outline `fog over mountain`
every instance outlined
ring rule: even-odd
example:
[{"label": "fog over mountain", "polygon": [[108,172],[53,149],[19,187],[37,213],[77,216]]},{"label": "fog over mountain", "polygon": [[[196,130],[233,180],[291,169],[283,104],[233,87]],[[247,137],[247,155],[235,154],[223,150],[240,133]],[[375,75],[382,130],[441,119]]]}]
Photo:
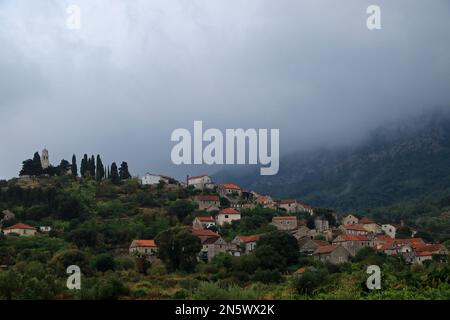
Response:
[{"label": "fog over mountain", "polygon": [[[170,157],[172,131],[178,128],[192,129],[194,120],[202,120],[206,128],[279,128],[281,139],[280,152],[284,155],[320,147],[350,146],[362,141],[367,134],[385,123],[406,119],[436,108],[450,108],[450,19],[450,3],[446,0],[423,1],[419,0],[376,1],[381,8],[382,30],[369,31],[366,26],[366,9],[374,1],[358,0],[339,1],[327,0],[250,0],[244,1],[210,0],[62,1],[0,1],[0,178],[9,178],[18,174],[21,162],[45,147],[50,151],[51,162],[58,164],[62,157],[69,160],[74,152],[79,158],[85,153],[103,155],[104,163],[127,160],[134,175],[150,171],[182,177],[187,173],[211,172],[219,168],[172,165]],[[69,30],[66,25],[68,4],[78,4],[81,9],[81,30]]]}]

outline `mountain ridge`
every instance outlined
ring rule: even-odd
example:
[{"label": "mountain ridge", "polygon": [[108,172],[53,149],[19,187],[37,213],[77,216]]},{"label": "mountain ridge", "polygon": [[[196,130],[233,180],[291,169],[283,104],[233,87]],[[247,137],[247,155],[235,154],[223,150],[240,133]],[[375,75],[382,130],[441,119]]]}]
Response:
[{"label": "mountain ridge", "polygon": [[367,210],[371,208],[389,206],[404,201],[408,201],[450,188],[450,113],[446,111],[435,111],[424,115],[408,119],[401,123],[388,124],[375,130],[356,146],[328,149],[318,149],[304,154],[296,153],[283,157],[280,162],[280,170],[277,176],[260,176],[255,168],[220,171],[212,177],[217,181],[230,179],[246,188],[284,198],[296,198],[316,206],[335,207],[338,211]]}]

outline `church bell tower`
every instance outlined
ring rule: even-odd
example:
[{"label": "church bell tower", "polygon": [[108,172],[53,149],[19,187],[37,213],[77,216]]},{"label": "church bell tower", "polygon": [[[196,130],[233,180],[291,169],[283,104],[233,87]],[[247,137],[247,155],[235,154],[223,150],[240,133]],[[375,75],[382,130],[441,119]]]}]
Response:
[{"label": "church bell tower", "polygon": [[42,151],[41,158],[41,163],[42,169],[47,169],[49,166],[49,157],[48,150],[44,148]]}]

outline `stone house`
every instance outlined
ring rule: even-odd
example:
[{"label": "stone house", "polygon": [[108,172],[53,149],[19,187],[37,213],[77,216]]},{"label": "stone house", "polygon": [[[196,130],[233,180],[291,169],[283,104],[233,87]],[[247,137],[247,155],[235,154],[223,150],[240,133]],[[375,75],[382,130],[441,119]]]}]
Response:
[{"label": "stone house", "polygon": [[275,208],[276,206],[276,204],[272,198],[273,197],[267,196],[260,196],[255,199],[255,203],[265,208]]},{"label": "stone house", "polygon": [[221,237],[211,237],[209,238],[205,238],[202,242],[202,248],[200,253],[199,254],[199,258],[202,260],[206,261],[210,261],[217,255],[221,253],[225,253],[229,250],[229,246],[227,242]]},{"label": "stone house", "polygon": [[326,246],[331,244],[330,243],[326,241],[320,240],[314,240],[306,237],[306,238],[301,239],[298,241],[299,247],[299,251],[302,253],[311,254],[318,248],[322,246]]},{"label": "stone house", "polygon": [[221,197],[231,197],[229,196],[235,197],[239,197],[242,195],[242,191],[240,187],[234,184],[228,184],[220,184],[218,187],[218,192]]},{"label": "stone house", "polygon": [[232,221],[241,219],[241,215],[240,212],[232,208],[226,208],[219,212],[219,213],[216,217],[217,224],[220,226],[222,226],[226,223],[232,224],[231,223]]},{"label": "stone house", "polygon": [[300,204],[294,199],[284,199],[286,200],[281,200],[278,204],[278,206],[279,208],[284,210],[288,213],[295,213],[299,211],[300,211],[299,208]]},{"label": "stone house", "polygon": [[397,226],[392,224],[382,224],[381,229],[384,233],[392,238],[395,238],[396,236]]},{"label": "stone house", "polygon": [[130,255],[144,256],[148,257],[153,256],[155,256],[157,252],[157,246],[154,240],[133,240],[129,248],[129,251]]},{"label": "stone house", "polygon": [[320,233],[324,231],[329,229],[329,224],[328,220],[322,218],[318,218],[314,220],[314,225],[317,232]]},{"label": "stone house", "polygon": [[294,230],[292,230],[292,235],[298,240],[299,240],[305,237],[309,237],[310,239],[310,231],[311,231],[307,226],[303,224],[303,225],[298,226],[298,228]]},{"label": "stone house", "polygon": [[359,235],[366,235],[368,234],[368,230],[364,228],[364,226],[357,224],[355,225],[341,225],[340,228],[343,232],[344,234]]},{"label": "stone house", "polygon": [[196,230],[207,229],[212,226],[215,226],[215,220],[213,217],[209,216],[197,216],[199,217],[195,217],[192,224],[193,225],[193,229]]},{"label": "stone house", "polygon": [[272,218],[272,220],[271,224],[275,226],[278,230],[289,231],[293,230],[298,229],[298,224],[297,217],[295,216],[277,216]]},{"label": "stone house", "polygon": [[344,247],[340,245],[332,244],[333,245],[322,246],[316,249],[313,254],[316,259],[322,262],[328,262],[334,264],[339,264],[343,263],[348,262],[350,258],[350,254]]},{"label": "stone house", "polygon": [[194,188],[198,189],[202,189],[207,188],[205,189],[210,189],[214,188],[214,185],[211,177],[207,175],[199,175],[201,176],[196,176],[188,177],[187,181],[187,185],[190,186],[194,186]]},{"label": "stone house", "polygon": [[367,230],[372,233],[376,234],[381,233],[381,226],[371,219],[366,217],[364,217],[359,220],[359,224],[361,225]]},{"label": "stone house", "polygon": [[352,256],[355,256],[360,249],[367,247],[374,247],[374,243],[373,238],[366,235],[365,235],[342,234],[344,235],[340,235],[333,240],[333,244],[340,245],[344,247]]},{"label": "stone house", "polygon": [[233,239],[231,243],[232,245],[231,251],[233,255],[238,256],[251,253],[256,247],[256,242],[260,239],[262,235],[251,235],[249,236],[237,236]]},{"label": "stone house", "polygon": [[220,206],[220,200],[219,196],[215,195],[200,195],[196,197],[195,198],[195,202],[197,202],[199,206],[199,210],[203,211],[208,210],[212,208],[217,208],[217,210]]},{"label": "stone house", "polygon": [[343,217],[341,222],[343,226],[344,225],[354,225],[359,223],[359,219],[355,216],[351,214],[347,214],[349,215]]},{"label": "stone house", "polygon": [[208,229],[198,230],[193,229],[192,232],[193,235],[198,237],[202,243],[207,239],[210,238],[219,238],[220,236],[219,234],[213,231]]}]

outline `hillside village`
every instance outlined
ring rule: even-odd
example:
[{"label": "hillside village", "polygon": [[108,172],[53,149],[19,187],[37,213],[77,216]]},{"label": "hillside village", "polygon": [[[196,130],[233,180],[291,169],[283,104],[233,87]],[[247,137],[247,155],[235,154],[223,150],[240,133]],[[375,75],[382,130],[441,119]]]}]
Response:
[{"label": "hillside village", "polygon": [[[234,256],[239,256],[251,253],[256,247],[258,241],[264,234],[246,235],[238,235],[229,241],[225,240],[221,235],[221,228],[236,221],[241,219],[241,210],[259,207],[277,210],[285,214],[280,216],[274,216],[271,223],[276,229],[289,233],[297,239],[301,253],[313,256],[320,261],[338,264],[347,262],[365,247],[371,247],[388,255],[398,255],[404,258],[405,263],[420,264],[427,260],[432,260],[433,255],[447,255],[448,251],[443,244],[427,243],[421,238],[414,237],[417,232],[415,228],[393,223],[380,224],[367,217],[358,217],[352,214],[344,215],[337,224],[333,226],[325,217],[316,215],[312,207],[293,199],[275,199],[268,195],[263,195],[253,191],[244,190],[232,183],[218,184],[214,183],[211,177],[206,175],[187,177],[186,182],[179,183],[176,179],[167,176],[147,173],[140,179],[143,186],[155,187],[159,185],[166,185],[169,189],[174,187],[193,188],[203,191],[201,195],[196,196],[190,199],[198,205],[198,211],[205,213],[196,216],[192,223],[192,234],[200,239],[202,248],[198,255],[199,260],[210,261],[220,253],[228,253]],[[157,259],[157,245],[153,239],[136,239],[130,245],[129,251],[131,255],[144,257],[150,261]],[[32,236],[39,232],[48,233],[52,228],[48,226],[35,227],[22,223],[18,223],[2,229],[3,235],[16,234],[20,236]],[[306,219],[299,219],[296,214],[304,214],[314,218],[314,226],[307,226]],[[397,232],[400,228],[409,230],[410,238],[397,238]],[[6,209],[3,213],[2,221],[14,218],[14,214]],[[334,221],[339,220],[337,215],[333,214]],[[225,199],[227,205],[222,205]]]},{"label": "hillside village", "polygon": [[[48,153],[45,149],[42,157],[35,156],[29,172],[9,181],[0,181],[0,276],[10,273],[21,278],[23,261],[38,263],[48,270],[64,275],[59,266],[81,263],[94,284],[102,285],[109,277],[104,278],[106,271],[131,288],[161,275],[165,282],[152,291],[158,297],[165,291],[175,273],[184,272],[179,282],[194,278],[217,287],[225,280],[227,288],[236,284],[243,287],[263,283],[270,286],[257,294],[271,294],[280,289],[281,296],[290,295],[292,286],[300,294],[311,294],[310,277],[314,277],[314,287],[324,291],[328,279],[338,282],[358,275],[365,263],[385,264],[413,272],[419,267],[434,277],[438,275],[439,283],[445,283],[448,250],[447,243],[437,243],[417,229],[399,221],[376,221],[371,217],[350,213],[338,215],[331,209],[310,206],[296,199],[282,199],[242,188],[233,182],[217,183],[209,175],[187,176],[184,182],[166,175],[148,173],[140,177],[132,178],[125,165],[110,171],[102,169],[100,156],[95,167],[94,157],[86,157],[79,176],[75,156],[69,171],[64,161],[56,170],[42,171],[43,167],[51,168],[48,159]],[[170,290],[179,290],[180,285],[170,284]],[[139,295],[140,288],[133,288],[131,295]],[[127,272],[135,271],[131,281]],[[409,279],[399,271],[397,277]],[[308,275],[302,283],[297,283],[304,275]],[[365,292],[357,292],[355,296],[363,296]],[[95,285],[91,294],[97,296]],[[358,268],[355,275],[352,268]],[[442,269],[442,273],[432,273]]]},{"label": "hillside village", "polygon": [[[405,225],[392,223],[380,224],[367,217],[359,218],[352,214],[345,215],[336,226],[331,226],[328,220],[314,214],[313,208],[294,199],[285,199],[275,200],[269,195],[262,195],[252,191],[247,191],[232,183],[220,184],[215,184],[210,176],[206,175],[187,177],[187,181],[180,184],[184,187],[193,187],[208,193],[197,196],[192,199],[205,214],[197,216],[192,223],[192,234],[200,238],[203,247],[199,255],[199,259],[209,261],[219,253],[227,252],[232,255],[237,256],[248,254],[255,249],[258,241],[264,234],[248,235],[238,235],[228,243],[220,234],[220,228],[242,218],[239,210],[259,207],[274,209],[285,212],[285,215],[273,217],[271,224],[278,229],[292,234],[298,241],[301,253],[312,255],[318,260],[335,264],[347,262],[365,247],[371,247],[388,255],[398,255],[403,257],[406,263],[421,264],[427,260],[431,260],[434,255],[449,254],[444,244],[433,244],[427,243],[421,238],[415,238],[416,229]],[[130,247],[130,253],[137,253],[147,256],[152,259],[157,251],[157,246],[153,240],[134,240]],[[147,173],[141,180],[143,185],[151,185],[155,186],[161,183],[169,184],[176,180],[166,176]],[[314,218],[314,226],[311,228],[306,225],[306,221],[298,218],[296,213],[306,213]],[[410,231],[410,238],[397,238],[397,230],[402,228]],[[222,206],[220,202],[221,197],[227,199],[229,203],[227,207]],[[333,217],[338,220],[337,214]]]}]

